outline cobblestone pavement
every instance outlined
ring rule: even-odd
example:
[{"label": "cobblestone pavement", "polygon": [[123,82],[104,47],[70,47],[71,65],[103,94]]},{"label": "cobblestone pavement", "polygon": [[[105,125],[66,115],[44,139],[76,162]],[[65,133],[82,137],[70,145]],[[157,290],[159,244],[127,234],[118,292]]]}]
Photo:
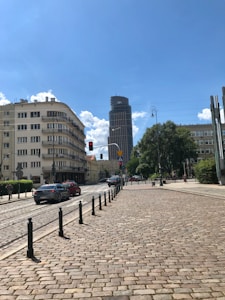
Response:
[{"label": "cobblestone pavement", "polygon": [[[102,206],[102,210],[96,210],[96,215],[86,214],[83,217],[84,224],[79,224],[77,219],[64,227],[64,238],[58,236],[58,231],[53,232],[34,243],[34,254],[36,261],[26,257],[27,249],[23,249],[0,262],[0,300],[55,299],[136,300],[207,299],[225,299],[225,193],[222,199],[224,189],[218,186],[213,188],[220,191],[219,198],[180,192],[188,187],[180,183],[176,191],[176,184],[152,187],[148,184],[127,185],[116,197],[113,201],[106,206]],[[190,192],[201,185],[188,184]],[[208,194],[211,189],[205,186]]]}]

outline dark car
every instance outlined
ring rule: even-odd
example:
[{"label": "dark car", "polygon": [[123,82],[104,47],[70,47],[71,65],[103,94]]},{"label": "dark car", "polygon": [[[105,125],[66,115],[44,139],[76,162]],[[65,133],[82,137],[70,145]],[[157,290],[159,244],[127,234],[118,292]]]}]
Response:
[{"label": "dark car", "polygon": [[46,184],[39,187],[34,193],[34,200],[36,204],[40,204],[41,201],[54,202],[60,202],[63,200],[68,200],[70,195],[67,188],[61,184],[56,183],[58,184]]},{"label": "dark car", "polygon": [[115,186],[121,183],[121,179],[120,176],[116,175],[112,176],[105,181],[107,182],[109,187],[112,185],[116,185]]},{"label": "dark car", "polygon": [[81,189],[78,184],[79,183],[77,183],[74,181],[66,181],[68,182],[64,182],[63,185],[65,187],[68,189],[70,196],[75,196],[78,195],[76,194],[81,195]]}]

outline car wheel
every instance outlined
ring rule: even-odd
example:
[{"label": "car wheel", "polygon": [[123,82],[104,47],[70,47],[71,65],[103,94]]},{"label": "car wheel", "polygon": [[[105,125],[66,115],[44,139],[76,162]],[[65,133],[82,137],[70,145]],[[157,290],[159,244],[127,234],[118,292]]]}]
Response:
[{"label": "car wheel", "polygon": [[36,205],[40,205],[40,200],[35,200]]},{"label": "car wheel", "polygon": [[57,201],[57,203],[60,203],[62,200],[62,195],[60,194],[58,194]]},{"label": "car wheel", "polygon": [[109,188],[111,185],[112,184],[108,184]]},{"label": "car wheel", "polygon": [[80,190],[78,194],[81,195],[81,191]]}]

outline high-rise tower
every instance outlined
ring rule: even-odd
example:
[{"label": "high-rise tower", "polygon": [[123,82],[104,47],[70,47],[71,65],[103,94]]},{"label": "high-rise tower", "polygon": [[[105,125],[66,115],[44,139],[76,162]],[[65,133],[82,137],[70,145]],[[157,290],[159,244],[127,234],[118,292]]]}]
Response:
[{"label": "high-rise tower", "polygon": [[131,108],[128,98],[119,96],[112,96],[111,99],[111,109],[109,113],[109,134],[108,141],[109,147],[108,145],[109,160],[114,160],[118,158],[118,148],[114,145],[109,145],[115,143],[119,146],[119,147],[122,152],[123,166],[129,161],[131,153],[133,146],[132,123],[131,112]]}]

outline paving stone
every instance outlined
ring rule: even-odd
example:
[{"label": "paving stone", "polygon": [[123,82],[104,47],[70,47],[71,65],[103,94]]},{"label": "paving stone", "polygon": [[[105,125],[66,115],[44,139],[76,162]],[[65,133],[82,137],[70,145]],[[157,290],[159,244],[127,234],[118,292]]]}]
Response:
[{"label": "paving stone", "polygon": [[126,187],[117,195],[115,200],[101,211],[94,217],[89,214],[85,214],[85,226],[77,224],[76,220],[66,225],[65,230],[71,240],[64,240],[58,236],[58,232],[54,232],[34,243],[34,251],[41,260],[40,264],[26,258],[26,253],[24,249],[0,261],[0,300],[31,300],[46,299],[139,300],[216,299],[225,300],[225,262],[224,258],[225,240],[224,222],[225,216],[225,188],[220,194],[221,198],[199,196],[195,193],[183,193],[165,188],[153,188],[142,184]]}]

